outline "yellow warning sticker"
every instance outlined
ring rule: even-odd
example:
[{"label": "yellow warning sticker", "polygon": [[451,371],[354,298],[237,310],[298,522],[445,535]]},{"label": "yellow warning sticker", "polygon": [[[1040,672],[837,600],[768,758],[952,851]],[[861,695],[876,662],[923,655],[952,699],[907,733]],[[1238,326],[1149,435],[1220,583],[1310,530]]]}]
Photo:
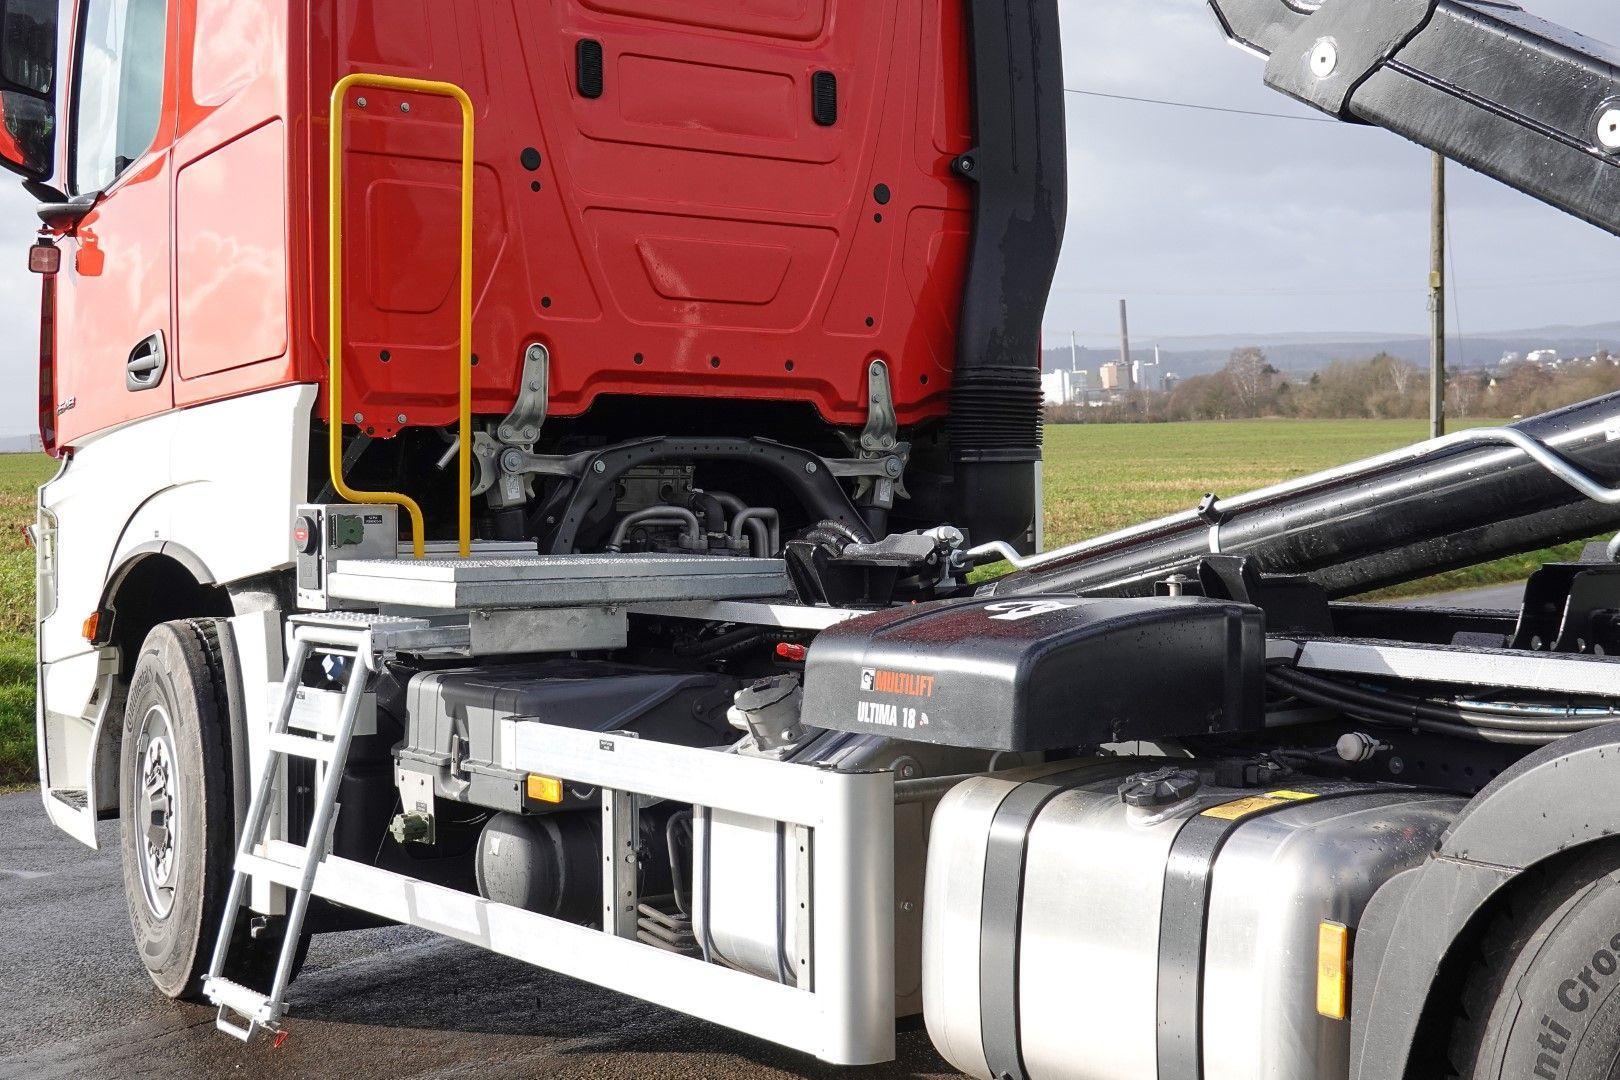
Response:
[{"label": "yellow warning sticker", "polygon": [[1202,816],[1228,820],[1238,820],[1292,802],[1306,801],[1317,798],[1316,794],[1286,790],[1280,790],[1245,798],[1213,807],[1202,812]]},{"label": "yellow warning sticker", "polygon": [[1230,820],[1237,820],[1283,804],[1286,800],[1265,796],[1253,796],[1213,807],[1202,812],[1202,816]]}]

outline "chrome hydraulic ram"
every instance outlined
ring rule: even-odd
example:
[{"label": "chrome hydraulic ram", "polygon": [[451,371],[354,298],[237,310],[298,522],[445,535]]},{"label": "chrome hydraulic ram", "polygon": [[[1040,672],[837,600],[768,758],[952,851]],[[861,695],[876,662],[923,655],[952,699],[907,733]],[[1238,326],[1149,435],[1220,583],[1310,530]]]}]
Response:
[{"label": "chrome hydraulic ram", "polygon": [[1025,561],[1023,569],[988,586],[997,595],[1060,593],[1142,595],[1166,575],[1191,570],[1204,555],[1215,553],[1253,555],[1264,572],[1308,575],[1333,596],[1346,596],[1456,568],[1620,528],[1620,505],[1606,494],[1620,479],[1620,397],[1618,393],[1526,420],[1489,439],[1465,433],[1226,500],[1210,497],[1200,508]]}]

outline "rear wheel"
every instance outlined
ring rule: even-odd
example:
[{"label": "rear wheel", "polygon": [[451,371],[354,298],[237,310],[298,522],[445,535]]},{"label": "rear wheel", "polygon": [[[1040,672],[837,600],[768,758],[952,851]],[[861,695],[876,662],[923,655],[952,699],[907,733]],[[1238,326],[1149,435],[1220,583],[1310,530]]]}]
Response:
[{"label": "rear wheel", "polygon": [[1463,1010],[1453,1031],[1450,1054],[1455,1076],[1469,1080],[1620,1080],[1620,872],[1620,850],[1607,845],[1560,868],[1532,873],[1488,929],[1481,943],[1481,955],[1466,986]]},{"label": "rear wheel", "polygon": [[[137,950],[155,985],[168,997],[198,997],[224,911],[236,841],[226,672],[220,649],[220,635],[228,631],[218,619],[163,623],[152,630],[141,647],[125,703],[120,768],[121,843],[124,884]],[[237,980],[267,981],[279,950],[279,940],[273,932],[251,939],[245,918],[240,920],[229,969]]]}]

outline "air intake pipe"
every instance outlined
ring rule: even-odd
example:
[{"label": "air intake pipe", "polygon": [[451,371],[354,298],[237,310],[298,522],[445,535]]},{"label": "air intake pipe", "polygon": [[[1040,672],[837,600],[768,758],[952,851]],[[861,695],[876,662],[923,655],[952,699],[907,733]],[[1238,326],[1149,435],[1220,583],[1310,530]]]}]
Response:
[{"label": "air intake pipe", "polygon": [[[1528,419],[1510,429],[1534,441],[1518,446],[1468,433],[1295,481],[1083,543],[989,585],[995,595],[1051,594],[1146,595],[1165,576],[1190,570],[1211,551],[1253,556],[1263,572],[1307,575],[1334,597],[1348,596],[1620,528],[1620,493],[1610,490],[1620,479],[1620,393]],[[1534,460],[1524,447],[1553,454],[1544,461]],[[1605,489],[1582,493],[1575,480]]]},{"label": "air intake pipe", "polygon": [[1035,538],[1042,423],[1040,327],[1057,262],[1066,214],[1066,143],[1062,65],[1057,0],[969,0],[969,18],[977,146],[953,161],[955,174],[976,186],[975,221],[962,307],[948,427],[956,478],[956,520],[976,543],[1003,539],[1026,551]]}]

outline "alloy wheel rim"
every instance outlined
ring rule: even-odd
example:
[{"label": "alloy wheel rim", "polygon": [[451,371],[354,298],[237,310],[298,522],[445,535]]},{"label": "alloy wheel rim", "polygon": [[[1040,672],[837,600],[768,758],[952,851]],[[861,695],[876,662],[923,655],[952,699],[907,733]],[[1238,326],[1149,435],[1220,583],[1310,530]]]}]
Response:
[{"label": "alloy wheel rim", "polygon": [[177,874],[177,849],[179,818],[179,785],[170,719],[162,705],[154,704],[142,719],[137,819],[141,828],[139,862],[143,895],[149,910],[158,919],[167,918],[173,908]]}]

